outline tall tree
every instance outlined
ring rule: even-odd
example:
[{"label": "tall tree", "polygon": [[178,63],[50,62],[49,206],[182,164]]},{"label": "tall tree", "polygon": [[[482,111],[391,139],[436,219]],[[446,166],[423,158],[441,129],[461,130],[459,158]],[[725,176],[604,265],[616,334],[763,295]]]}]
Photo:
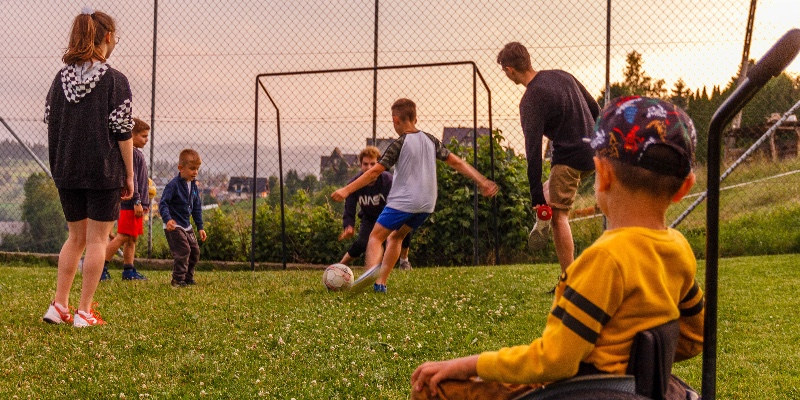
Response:
[{"label": "tall tree", "polygon": [[682,108],[687,109],[689,104],[689,100],[692,94],[690,89],[686,85],[683,79],[679,78],[675,83],[672,90],[671,95],[669,99],[672,103],[677,105]]},{"label": "tall tree", "polygon": [[626,59],[626,66],[623,72],[623,86],[627,87],[630,95],[649,95],[652,78],[645,73],[641,54],[634,50],[627,54]]},{"label": "tall tree", "polygon": [[[636,95],[655,97],[662,98],[666,98],[668,93],[665,80],[661,79],[655,80],[646,73],[644,69],[644,62],[641,54],[634,50],[627,54],[626,59],[626,65],[623,71],[623,81],[611,83],[610,88],[610,97],[613,98],[621,96]],[[599,104],[605,104],[605,92],[597,99]]]}]

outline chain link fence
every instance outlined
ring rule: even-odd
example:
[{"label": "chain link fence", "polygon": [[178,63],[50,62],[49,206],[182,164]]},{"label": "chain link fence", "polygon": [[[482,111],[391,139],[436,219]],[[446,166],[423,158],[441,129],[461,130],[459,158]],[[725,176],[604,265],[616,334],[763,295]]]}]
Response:
[{"label": "chain link fence", "polygon": [[[472,75],[461,67],[285,76],[264,83],[282,109],[282,169],[279,163],[277,133],[266,128],[276,123],[275,117],[262,112],[260,138],[254,140],[254,79],[257,74],[398,65],[470,61],[475,63],[491,89],[492,128],[501,131],[508,147],[520,154],[525,151],[517,107],[524,89],[508,80],[495,62],[497,53],[507,41],[521,41],[531,52],[534,69],[563,69],[575,75],[602,104],[607,90],[613,95],[633,92],[664,97],[685,106],[702,136],[717,105],[725,98],[740,69],[751,2],[746,0],[694,2],[570,1],[528,2],[507,0],[432,2],[412,0],[263,2],[259,1],[206,2],[202,1],[134,2],[93,1],[92,5],[116,18],[120,40],[109,62],[129,77],[134,97],[134,115],[152,124],[150,144],[144,149],[154,182],[160,189],[176,172],[177,154],[186,147],[196,148],[203,158],[202,185],[206,205],[253,201],[246,187],[254,172],[254,142],[258,145],[257,175],[267,182],[257,183],[259,196],[276,193],[276,176],[298,180],[300,188],[319,190],[323,183],[338,184],[354,173],[352,157],[370,141],[394,138],[388,106],[398,97],[410,97],[418,103],[420,128],[439,137],[473,126],[473,108],[487,110],[487,95],[481,94],[473,105]],[[42,122],[44,99],[66,48],[71,21],[85,3],[5,0],[0,18],[0,116],[5,122],[0,134],[0,236],[25,234],[25,183],[32,174],[43,171],[31,153],[47,163],[46,128]],[[749,184],[743,192],[760,194],[743,204],[741,191],[729,190],[731,198],[722,197],[722,220],[732,221],[752,215],[751,205],[777,198],[799,200],[798,123],[790,117],[740,171],[728,178],[732,184]],[[788,67],[794,73],[777,78],[744,111],[740,125],[726,136],[726,163],[732,164],[769,127],[773,112],[782,115],[800,98],[799,64]],[[761,0],[754,15],[749,58],[757,58],[791,26],[790,10],[798,11],[794,0]],[[591,217],[594,202],[590,183],[582,188],[573,229],[580,251],[602,231],[602,218]],[[154,216],[151,227],[154,256],[167,256],[160,220]],[[702,206],[679,225],[682,230],[698,232],[704,225]],[[349,168],[326,170],[334,159],[345,160]],[[479,111],[478,129],[489,127],[488,113]],[[670,219],[676,218],[691,200],[672,208]],[[701,144],[698,154],[700,178],[705,149]],[[12,241],[4,239],[0,246],[9,251]],[[58,251],[58,239],[50,250]]]}]

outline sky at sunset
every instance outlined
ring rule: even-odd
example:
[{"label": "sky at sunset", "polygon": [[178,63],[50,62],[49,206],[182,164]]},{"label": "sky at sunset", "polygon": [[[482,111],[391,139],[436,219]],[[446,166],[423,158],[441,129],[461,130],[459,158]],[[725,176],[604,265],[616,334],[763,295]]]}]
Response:
[{"label": "sky at sunset", "polygon": [[[159,2],[154,137],[156,158],[169,159],[183,146],[204,146],[209,166],[233,174],[251,173],[255,85],[255,76],[260,73],[373,66],[374,3],[357,0],[307,1],[252,1],[210,2],[185,0]],[[530,49],[535,69],[564,69],[575,75],[594,95],[600,95],[605,79],[606,1],[562,1],[471,0],[449,1],[396,0],[379,2],[379,66],[474,60],[492,92],[493,126],[502,130],[511,145],[521,149],[522,137],[518,121],[518,101],[524,89],[509,82],[494,61],[498,50],[508,41],[520,41]],[[691,89],[727,84],[738,69],[742,51],[749,0],[670,1],[658,3],[625,0],[612,2],[610,81],[621,81],[627,53],[634,50],[642,54],[646,72],[653,78],[665,80],[669,89],[680,77]],[[45,126],[41,122],[45,94],[60,65],[70,24],[85,2],[32,0],[0,0],[0,114],[25,141],[46,142]],[[337,146],[348,152],[358,151],[372,131],[372,71],[261,80],[281,109],[284,146],[292,147],[289,165],[311,174],[318,169],[320,155]],[[440,136],[443,126],[472,126],[472,69],[465,66],[379,72],[378,137],[392,136],[388,106],[399,96],[418,100],[421,128]],[[128,76],[134,95],[134,113],[150,121],[153,19],[153,2],[88,1],[116,18],[121,39],[109,62]],[[750,56],[757,60],[787,30],[800,26],[800,3],[796,0],[759,0]],[[263,97],[260,145],[265,148],[260,175],[276,171],[274,112]],[[486,92],[478,82],[479,125],[488,125]],[[800,59],[788,67],[790,73],[800,74]],[[12,137],[3,129],[0,140]]]}]

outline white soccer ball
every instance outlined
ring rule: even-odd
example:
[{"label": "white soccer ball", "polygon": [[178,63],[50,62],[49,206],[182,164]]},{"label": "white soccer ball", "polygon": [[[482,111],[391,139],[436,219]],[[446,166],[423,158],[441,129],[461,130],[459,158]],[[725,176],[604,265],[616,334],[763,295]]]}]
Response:
[{"label": "white soccer ball", "polygon": [[353,273],[349,267],[343,264],[336,263],[328,266],[324,271],[322,279],[322,282],[328,290],[337,291],[349,289],[353,283],[354,279]]}]

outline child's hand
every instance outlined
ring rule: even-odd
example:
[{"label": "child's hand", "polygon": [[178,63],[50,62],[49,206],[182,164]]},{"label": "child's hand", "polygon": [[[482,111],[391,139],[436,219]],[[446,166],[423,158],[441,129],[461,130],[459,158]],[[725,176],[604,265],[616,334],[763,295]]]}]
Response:
[{"label": "child's hand", "polygon": [[137,217],[142,217],[144,212],[143,208],[141,204],[135,204],[134,207],[134,215]]},{"label": "child's hand", "polygon": [[204,241],[207,239],[207,235],[205,231],[205,230],[200,230],[198,231],[201,241],[205,242]]},{"label": "child's hand", "polygon": [[480,184],[480,189],[483,196],[488,197],[494,197],[498,193],[499,189],[498,185],[492,181],[487,179]]},{"label": "child's hand", "polygon": [[340,188],[331,194],[331,198],[335,201],[340,202],[344,200],[349,194],[345,189],[346,188]]},{"label": "child's hand", "polygon": [[168,231],[172,231],[175,230],[176,226],[176,222],[173,220],[169,220],[166,224],[166,228]]},{"label": "child's hand", "polygon": [[339,241],[350,238],[354,236],[354,230],[353,226],[348,226],[344,228],[343,232],[339,235],[338,239]]},{"label": "child's hand", "polygon": [[441,381],[446,380],[467,380],[477,375],[477,365],[478,355],[474,355],[460,358],[448,360],[422,363],[413,373],[411,379],[412,391],[419,393],[427,390],[430,398],[436,398],[438,395],[438,386]]}]

